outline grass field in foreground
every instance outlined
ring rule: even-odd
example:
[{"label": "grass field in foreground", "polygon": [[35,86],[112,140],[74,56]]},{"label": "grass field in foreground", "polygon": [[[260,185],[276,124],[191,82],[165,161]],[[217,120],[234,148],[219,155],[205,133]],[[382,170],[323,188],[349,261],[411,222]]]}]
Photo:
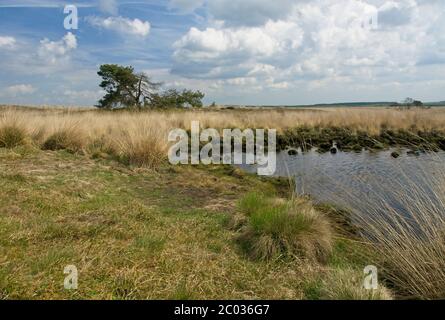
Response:
[{"label": "grass field in foreground", "polygon": [[[237,231],[228,227],[231,218],[238,213],[237,204],[239,199],[252,190],[285,197],[288,191],[287,181],[263,179],[239,172],[230,167],[179,167],[163,166],[157,171],[131,168],[110,160],[95,160],[61,151],[41,151],[27,146],[13,149],[0,149],[0,298],[5,299],[91,299],[210,299],[286,299],[359,297],[368,298],[362,293],[362,270],[349,259],[353,242],[336,240],[333,254],[327,263],[288,259],[254,260],[246,255],[237,242]],[[63,289],[64,267],[73,264],[79,270],[79,288],[76,292]],[[332,285],[332,276],[337,277],[339,272],[346,281],[339,281],[346,289]]]}]

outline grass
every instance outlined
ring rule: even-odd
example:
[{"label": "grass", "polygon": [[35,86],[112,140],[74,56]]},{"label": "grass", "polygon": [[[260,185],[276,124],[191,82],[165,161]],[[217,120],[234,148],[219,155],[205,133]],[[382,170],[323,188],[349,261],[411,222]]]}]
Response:
[{"label": "grass", "polygon": [[363,287],[363,273],[358,270],[350,269],[334,269],[322,280],[322,284],[315,288],[319,298],[325,300],[393,300],[393,294],[385,287],[381,285],[376,290],[368,290]]},{"label": "grass", "polygon": [[239,240],[244,246],[250,256],[254,258],[268,260],[282,256],[292,256],[298,259],[307,259],[322,262],[326,261],[332,250],[332,233],[329,221],[319,212],[315,210],[312,204],[303,199],[282,200],[268,198],[264,195],[254,193],[248,195],[240,201],[240,209],[247,214],[247,223],[239,238]]},{"label": "grass", "polygon": [[[409,194],[395,181],[369,187],[399,190],[398,201],[405,210],[390,205],[383,199],[354,195],[352,190],[340,193],[359,229],[353,228],[336,210],[311,204],[308,199],[290,198],[286,180],[258,178],[227,166],[172,167],[166,163],[168,130],[179,127],[187,129],[192,119],[201,121],[202,127],[229,128],[264,127],[278,129],[283,138],[289,129],[295,142],[313,145],[324,144],[336,134],[343,135],[343,142],[352,149],[363,147],[358,139],[383,147],[403,141],[418,146],[427,142],[440,148],[443,138],[445,113],[443,109],[405,111],[381,109],[365,109],[226,111],[182,111],[138,113],[83,111],[0,109],[0,299],[152,299],[175,298],[203,299],[385,299],[393,297],[435,299],[445,297],[444,178],[443,167],[428,185],[429,191],[414,183]],[[384,281],[380,292],[363,291],[360,281],[361,271],[368,263],[377,265]],[[77,265],[80,275],[79,290],[74,292],[63,290],[63,268],[68,264]],[[372,141],[368,137],[380,137],[388,141]],[[381,215],[382,210],[388,213],[384,220]],[[295,136],[295,127],[302,132]]]},{"label": "grass", "polygon": [[[334,139],[341,149],[349,151],[361,150],[362,148],[381,149],[390,146],[406,146],[415,149],[432,149],[437,150],[445,148],[445,109],[439,108],[427,110],[401,110],[378,108],[344,108],[285,110],[281,109],[261,110],[174,110],[165,112],[155,111],[138,113],[130,112],[103,112],[94,110],[37,109],[13,107],[2,107],[0,111],[0,132],[10,132],[9,126],[14,123],[21,124],[12,136],[23,134],[33,144],[49,149],[65,149],[84,152],[99,157],[112,156],[128,164],[139,166],[156,167],[165,159],[169,145],[166,138],[170,130],[177,128],[190,129],[191,121],[199,121],[202,128],[215,128],[219,130],[226,128],[270,128],[278,130],[278,146],[283,149],[287,146],[307,148],[319,147],[321,151],[329,151]],[[17,145],[13,138],[11,146]],[[19,135],[18,143],[23,142]]]},{"label": "grass", "polygon": [[304,125],[296,128],[288,129],[278,137],[278,146],[282,149],[289,147],[300,148],[305,151],[313,148],[317,148],[319,152],[329,152],[333,146],[334,142],[337,148],[343,151],[355,151],[359,152],[364,149],[371,150],[381,150],[390,147],[405,147],[413,150],[434,151],[445,150],[445,132],[434,129],[430,131],[424,131],[414,126],[409,129],[390,129],[383,127],[376,133],[372,133],[367,131],[355,130],[351,128],[335,126],[320,126],[312,127]]},{"label": "grass", "polygon": [[[259,263],[244,258],[234,240],[237,235],[226,227],[227,218],[236,212],[235,204],[240,196],[256,189],[285,195],[288,186],[277,188],[278,183],[246,175],[241,178],[228,175],[226,167],[174,167],[162,166],[155,171],[128,167],[112,160],[94,159],[64,151],[42,151],[35,149],[26,152],[16,149],[0,149],[0,166],[2,175],[0,182],[0,297],[6,299],[137,299],[193,298],[202,299],[261,299],[271,298],[295,299],[303,297],[301,286],[302,278],[311,277],[313,270],[309,265],[296,273],[293,266],[283,262]],[[64,266],[74,264],[79,270],[79,289],[73,292],[63,289]]]},{"label": "grass", "polygon": [[[0,167],[2,174],[0,181],[0,298],[5,299],[289,299],[308,299],[316,297],[307,290],[307,283],[320,281],[322,287],[331,267],[331,259],[344,261],[345,266],[361,266],[336,249],[329,225],[330,221],[324,214],[319,216],[306,200],[281,200],[289,195],[287,179],[267,179],[248,174],[234,175],[232,168],[224,166],[172,167],[164,165],[154,170],[129,167],[111,159],[93,159],[63,150],[56,151],[28,150],[19,147],[14,149],[0,149]],[[274,234],[273,246],[282,250],[275,259],[249,259],[241,249],[237,240],[246,227],[255,230],[255,238]],[[76,265],[79,273],[79,290],[71,291],[63,289],[65,265]],[[287,216],[276,218],[261,217],[264,206],[280,208]],[[236,216],[245,218],[238,229],[229,228],[230,224]],[[274,195],[269,198],[257,196],[258,189],[264,194]],[[330,258],[318,259],[321,251]],[[305,218],[292,220],[293,216],[302,214]],[[288,228],[281,219],[291,219]],[[349,243],[343,249],[348,251]]]},{"label": "grass", "polygon": [[[381,275],[391,287],[399,299],[443,299],[445,295],[445,185],[445,172],[442,161],[438,158],[438,162],[431,163],[433,175],[424,176],[421,169],[417,168],[415,164],[411,165],[409,173],[399,168],[394,168],[394,173],[404,177],[402,184],[398,178],[381,181],[376,179],[366,179],[370,191],[366,197],[354,190],[342,190],[341,201],[337,195],[332,197],[333,201],[340,201],[351,214],[352,219],[358,228],[361,241],[365,243],[372,254],[370,263],[377,266]],[[360,177],[351,177],[352,180]]]},{"label": "grass", "polygon": [[19,119],[19,118],[12,114],[9,113],[3,114],[0,113],[0,148],[13,148],[22,145],[26,144],[26,139],[27,133],[25,128],[23,124]]},{"label": "grass", "polygon": [[51,134],[45,141],[42,146],[42,150],[50,150],[54,151],[59,150],[66,150],[73,153],[80,152],[83,148],[84,139],[82,137],[79,132],[74,129],[68,128],[70,129],[62,129]]}]

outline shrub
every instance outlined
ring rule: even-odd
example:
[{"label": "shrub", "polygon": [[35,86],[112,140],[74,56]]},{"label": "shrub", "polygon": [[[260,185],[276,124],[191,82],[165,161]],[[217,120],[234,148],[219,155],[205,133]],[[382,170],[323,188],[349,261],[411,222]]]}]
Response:
[{"label": "shrub", "polygon": [[293,199],[288,201],[282,200],[262,198],[257,194],[250,194],[241,200],[239,206],[244,213],[248,215],[247,223],[239,239],[244,248],[252,258],[267,260],[281,256],[290,256],[299,259],[306,259],[321,262],[325,262],[329,256],[332,250],[332,233],[330,224],[325,216],[314,209],[311,203],[304,199]]},{"label": "shrub", "polygon": [[12,148],[25,144],[26,133],[24,129],[15,124],[10,124],[12,125],[5,125],[0,128],[0,147],[8,148]]}]

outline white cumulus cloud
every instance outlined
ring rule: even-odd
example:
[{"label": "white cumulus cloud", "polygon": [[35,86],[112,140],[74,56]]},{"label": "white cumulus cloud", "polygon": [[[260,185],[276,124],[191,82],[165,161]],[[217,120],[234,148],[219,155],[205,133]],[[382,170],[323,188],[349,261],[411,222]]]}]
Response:
[{"label": "white cumulus cloud", "polygon": [[7,87],[0,91],[0,96],[12,97],[16,97],[22,95],[27,95],[32,94],[38,90],[33,86],[28,84],[17,84],[19,85],[14,85]]},{"label": "white cumulus cloud", "polygon": [[[238,85],[247,89],[260,87],[287,90],[291,88],[333,88],[335,83],[351,86],[358,83],[371,85],[375,88],[397,82],[413,82],[418,79],[440,80],[437,72],[431,73],[430,65],[445,65],[445,8],[439,0],[402,0],[398,1],[376,0],[344,0],[340,2],[334,0],[292,1],[245,1],[214,0],[206,2],[209,15],[207,26],[200,28],[193,27],[174,44],[174,64],[171,70],[174,74],[197,79],[214,79],[218,85]],[[379,16],[378,24],[370,28],[365,25],[376,12]]]},{"label": "white cumulus cloud", "polygon": [[8,36],[0,36],[0,48],[13,48],[16,43],[16,41],[14,37]]},{"label": "white cumulus cloud", "polygon": [[88,20],[92,25],[97,27],[115,31],[121,33],[121,34],[137,36],[146,37],[149,35],[151,27],[150,23],[147,21],[143,21],[139,19],[130,19],[118,16],[120,17],[110,17],[106,18],[96,17],[89,17]]},{"label": "white cumulus cloud", "polygon": [[42,59],[46,61],[51,64],[57,64],[60,60],[68,58],[69,53],[73,50],[77,48],[77,40],[75,35],[70,32],[68,32],[61,40],[57,41],[52,41],[46,38],[40,41],[40,46],[38,50],[38,56]]},{"label": "white cumulus cloud", "polygon": [[99,9],[103,12],[112,15],[117,15],[118,13],[118,4],[116,0],[99,0]]}]

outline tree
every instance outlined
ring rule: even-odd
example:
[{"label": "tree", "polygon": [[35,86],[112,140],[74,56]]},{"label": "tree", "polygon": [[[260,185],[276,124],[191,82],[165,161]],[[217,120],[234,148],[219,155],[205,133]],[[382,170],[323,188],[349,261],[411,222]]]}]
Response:
[{"label": "tree", "polygon": [[106,64],[101,66],[98,75],[103,78],[100,85],[106,92],[105,96],[99,101],[98,107],[110,109],[128,107],[135,107],[139,109],[144,105],[146,105],[147,100],[150,101],[152,96],[160,86],[162,84],[158,83],[152,82],[146,74],[142,73],[135,73],[133,67],[126,67],[113,64]]},{"label": "tree", "polygon": [[170,89],[160,94],[153,95],[151,100],[150,105],[155,108],[179,108],[190,107],[199,108],[203,106],[202,100],[205,96],[201,91],[184,90],[181,92],[175,89]]},{"label": "tree", "polygon": [[109,109],[122,108],[130,108],[134,107],[138,109],[149,108],[193,107],[202,107],[202,100],[205,96],[201,91],[184,90],[181,92],[175,89],[170,89],[164,92],[159,93],[159,88],[161,87],[161,83],[152,82],[150,78],[144,73],[135,73],[134,68],[121,66],[114,64],[106,64],[101,66],[98,75],[103,78],[100,85],[106,92],[105,96],[100,100],[97,107]]},{"label": "tree", "polygon": [[203,106],[202,99],[204,98],[205,94],[199,91],[185,90],[183,90],[182,95],[182,101],[184,106],[187,105],[192,106],[190,107],[200,108]]},{"label": "tree", "polygon": [[405,99],[403,103],[408,106],[413,104],[414,100],[413,99],[408,97],[408,98]]},{"label": "tree", "polygon": [[414,100],[413,103],[414,106],[417,107],[422,107],[424,106],[422,102],[418,100]]}]

